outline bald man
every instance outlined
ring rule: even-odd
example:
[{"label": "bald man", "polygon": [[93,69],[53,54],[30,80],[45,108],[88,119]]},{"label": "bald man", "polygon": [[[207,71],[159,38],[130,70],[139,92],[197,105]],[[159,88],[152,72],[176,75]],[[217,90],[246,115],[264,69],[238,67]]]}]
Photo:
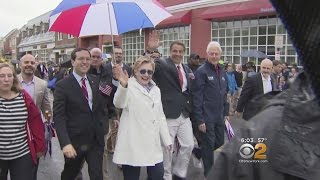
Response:
[{"label": "bald man", "polygon": [[[20,60],[20,64],[21,72],[18,76],[18,78],[22,86],[28,93],[32,98],[39,110],[44,116],[42,116],[43,118],[48,117],[47,115],[52,113],[52,108],[49,96],[52,96],[49,92],[46,81],[35,76],[35,72],[37,67],[36,61],[34,56],[30,54],[25,54]],[[37,178],[38,162],[33,171],[33,179],[36,180]],[[48,119],[43,119],[44,122]],[[39,163],[39,158],[38,161]]]},{"label": "bald man", "polygon": [[264,59],[261,63],[260,69],[260,73],[258,73],[248,78],[244,84],[237,106],[236,111],[237,116],[240,117],[242,112],[243,112],[243,118],[244,120],[248,120],[252,115],[249,107],[248,106],[250,102],[253,98],[267,93],[272,91],[276,91],[277,90],[275,81],[273,77],[271,74],[273,65],[272,61],[268,59]]}]

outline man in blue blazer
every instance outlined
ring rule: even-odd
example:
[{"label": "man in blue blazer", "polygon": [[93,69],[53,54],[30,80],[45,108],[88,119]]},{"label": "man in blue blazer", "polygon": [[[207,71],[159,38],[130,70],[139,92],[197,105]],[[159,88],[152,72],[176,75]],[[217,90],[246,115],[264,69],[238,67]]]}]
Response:
[{"label": "man in blue blazer", "polygon": [[195,79],[192,90],[193,94],[193,117],[196,122],[198,130],[200,131],[198,141],[200,141],[201,153],[202,158],[204,166],[204,175],[207,176],[212,166],[214,161],[213,152],[215,150],[224,144],[224,120],[225,116],[228,120],[228,107],[226,99],[227,95],[227,91],[228,83],[227,78],[224,66],[218,63],[220,59],[222,52],[219,42],[213,41],[208,44],[207,49],[207,60],[203,65],[199,67],[195,74]]}]

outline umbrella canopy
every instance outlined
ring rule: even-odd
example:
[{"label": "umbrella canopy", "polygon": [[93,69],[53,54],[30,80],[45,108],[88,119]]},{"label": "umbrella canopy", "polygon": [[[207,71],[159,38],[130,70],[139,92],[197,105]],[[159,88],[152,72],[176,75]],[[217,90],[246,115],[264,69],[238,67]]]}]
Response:
[{"label": "umbrella canopy", "polygon": [[255,50],[251,50],[243,52],[242,52],[240,56],[241,57],[248,57],[263,58],[267,58],[268,56],[262,52]]},{"label": "umbrella canopy", "polygon": [[49,31],[55,31],[73,35],[78,37],[82,36],[97,35],[117,35],[134,30],[143,28],[154,27],[163,20],[171,16],[157,0],[75,0],[63,0],[53,11],[50,17]]}]

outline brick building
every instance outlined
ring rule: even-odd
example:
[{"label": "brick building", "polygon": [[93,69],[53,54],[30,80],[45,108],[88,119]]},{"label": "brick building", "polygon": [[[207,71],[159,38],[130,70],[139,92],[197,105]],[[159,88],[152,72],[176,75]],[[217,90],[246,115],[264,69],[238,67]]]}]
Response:
[{"label": "brick building", "polygon": [[20,39],[19,38],[19,30],[17,29],[12,29],[2,40],[2,51],[1,56],[8,60],[16,60],[17,58],[17,44],[18,44]]},{"label": "brick building", "polygon": [[36,57],[36,59],[40,62],[44,62],[53,61],[54,59],[53,53],[53,49],[55,46],[55,33],[53,32],[48,32],[49,22],[48,24],[50,13],[51,15],[51,11],[46,13],[45,13],[28,21],[26,25],[25,25],[20,29],[20,33],[21,41],[18,46],[20,55],[27,53],[31,54]]}]

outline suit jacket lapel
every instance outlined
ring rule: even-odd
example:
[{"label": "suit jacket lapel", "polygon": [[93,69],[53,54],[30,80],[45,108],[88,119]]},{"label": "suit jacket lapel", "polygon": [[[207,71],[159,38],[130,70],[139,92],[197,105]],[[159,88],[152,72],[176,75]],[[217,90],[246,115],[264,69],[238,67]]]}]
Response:
[{"label": "suit jacket lapel", "polygon": [[178,71],[176,66],[170,58],[168,60],[167,58],[168,65],[171,69],[170,73],[171,71],[172,77],[173,77],[175,81],[177,86],[175,86],[181,90],[181,88],[179,80]]},{"label": "suit jacket lapel", "polygon": [[34,94],[33,95],[36,106],[38,102],[39,104],[40,102],[40,98],[37,93],[41,91],[41,87],[38,85],[41,84],[36,81],[38,81],[34,76]]},{"label": "suit jacket lapel", "polygon": [[83,93],[79,83],[75,77],[74,76],[72,72],[69,76],[70,80],[70,83],[71,87],[75,89],[75,90],[72,92],[77,93],[79,94],[76,96],[81,97],[82,97],[83,102],[87,104],[88,108],[90,108],[89,105],[89,104],[84,94]]},{"label": "suit jacket lapel", "polygon": [[259,87],[258,92],[261,94],[264,94],[264,89],[263,85],[262,76],[260,72],[257,80],[258,82],[258,86],[259,84],[258,89]]},{"label": "suit jacket lapel", "polygon": [[91,76],[87,75],[88,80],[91,88],[92,96],[92,111],[94,110],[96,105],[96,101],[97,93],[100,93],[96,91],[98,90],[98,84],[93,81]]},{"label": "suit jacket lapel", "polygon": [[186,79],[187,79],[187,85],[188,91],[190,88],[190,80],[189,75],[190,71],[189,70],[184,63],[183,65],[182,63],[182,66],[184,70]]}]

